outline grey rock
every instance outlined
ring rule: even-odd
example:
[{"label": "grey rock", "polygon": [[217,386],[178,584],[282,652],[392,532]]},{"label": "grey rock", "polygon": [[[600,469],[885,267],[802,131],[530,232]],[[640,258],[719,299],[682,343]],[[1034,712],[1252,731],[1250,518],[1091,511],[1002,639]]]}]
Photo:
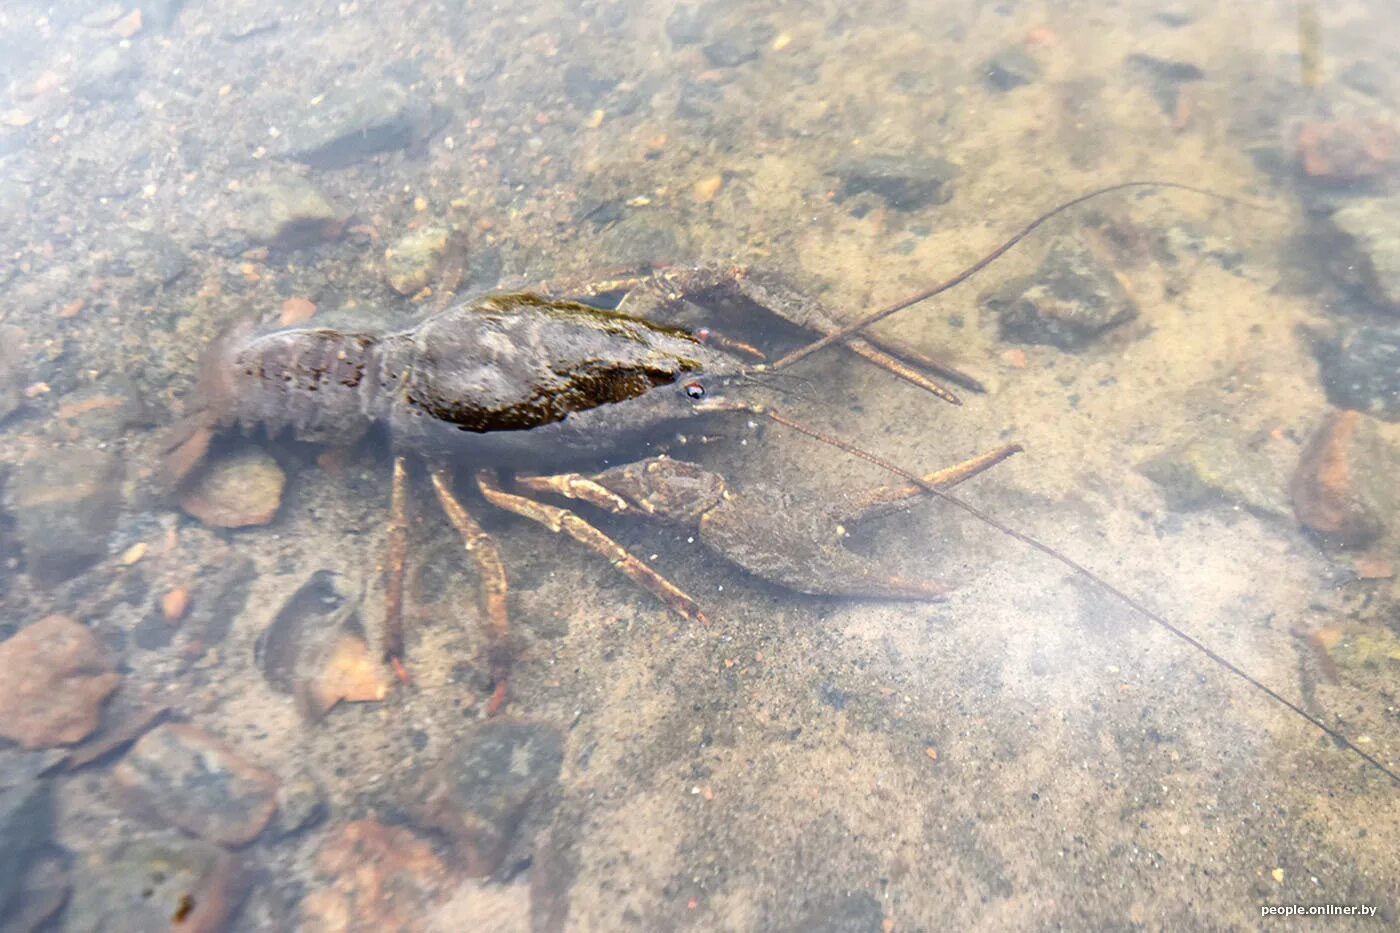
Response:
[{"label": "grey rock", "polygon": [[0,792],[0,868],[0,917],[5,917],[21,900],[21,884],[28,866],[51,841],[54,821],[54,809],[49,781],[31,779]]},{"label": "grey rock", "polygon": [[1182,3],[1172,3],[1159,8],[1153,13],[1153,17],[1164,25],[1174,29],[1185,27],[1195,21],[1195,13],[1189,5]]},{"label": "grey rock", "polygon": [[431,225],[409,232],[397,240],[385,253],[386,269],[386,278],[391,287],[402,295],[411,296],[435,282],[440,274],[449,243],[449,232],[443,227]]},{"label": "grey rock", "polygon": [[718,68],[732,68],[757,59],[759,55],[758,49],[751,43],[741,43],[729,38],[724,38],[706,45],[703,50],[705,56],[709,63]]},{"label": "grey rock", "polygon": [[0,325],[0,423],[24,403],[23,390],[28,380],[26,336],[22,329],[13,325]]},{"label": "grey rock", "polygon": [[271,773],[245,760],[214,737],[188,724],[166,723],[143,735],[112,771],[112,779],[120,796],[131,808],[157,822],[171,825],[229,847],[247,844],[263,832],[276,812],[278,782]]},{"label": "grey rock", "polygon": [[207,842],[165,834],[120,845],[111,852],[92,855],[82,868],[83,883],[77,886],[65,915],[64,929],[70,933],[137,933],[175,929],[211,933],[224,929],[246,892],[246,875],[239,859],[222,848]]},{"label": "grey rock", "polygon": [[1040,65],[1021,47],[1011,47],[996,54],[983,65],[982,80],[993,90],[1004,92],[1029,84],[1036,80],[1040,74]]},{"label": "grey rock", "polygon": [[258,186],[249,193],[248,205],[238,220],[238,226],[254,242],[285,249],[297,249],[337,237],[340,233],[346,215],[318,188],[309,181],[297,176],[287,176]]},{"label": "grey rock", "polygon": [[156,30],[166,30],[172,26],[178,14],[185,4],[185,0],[141,0],[138,5],[142,12],[143,25]]},{"label": "grey rock", "polygon": [[438,121],[437,115],[429,102],[414,95],[400,83],[389,80],[377,80],[336,88],[327,93],[319,105],[308,108],[290,120],[278,154],[323,169],[344,167],[378,153],[406,148],[430,134]]},{"label": "grey rock", "polygon": [[1361,199],[1330,214],[1330,223],[1337,234],[1338,255],[1328,266],[1344,284],[1362,286],[1370,297],[1391,311],[1400,313],[1400,195]]},{"label": "grey rock", "polygon": [[78,574],[107,553],[107,538],[114,526],[120,507],[120,463],[110,451],[79,449],[51,449],[21,464],[6,485],[6,507],[15,517],[15,536],[22,546],[29,574],[42,586],[51,586]]},{"label": "grey rock", "polygon": [[79,73],[74,85],[74,91],[77,96],[93,101],[119,100],[131,95],[135,79],[140,75],[140,67],[130,50],[111,45],[86,60]]},{"label": "grey rock", "polygon": [[305,830],[321,822],[327,816],[327,804],[325,792],[317,782],[305,775],[299,775],[282,783],[277,792],[278,811],[269,830],[275,838],[283,838]]},{"label": "grey rock", "polygon": [[677,116],[683,119],[700,119],[711,116],[715,113],[723,99],[723,88],[714,84],[690,81],[682,86],[677,102],[675,112]]},{"label": "grey rock", "polygon": [[1344,84],[1364,94],[1374,97],[1386,97],[1395,83],[1392,73],[1373,60],[1363,59],[1351,63],[1342,70],[1339,77]]},{"label": "grey rock", "polygon": [[1400,320],[1386,320],[1358,325],[1341,325],[1333,335],[1312,335],[1313,349],[1320,365],[1320,375],[1329,400],[1339,408],[1357,410],[1388,421],[1400,421]]},{"label": "grey rock", "polygon": [[581,63],[571,63],[564,69],[563,78],[565,94],[577,105],[583,107],[590,107],[615,88],[619,83],[618,79],[601,75],[589,65]]},{"label": "grey rock", "polygon": [[1232,425],[1213,425],[1189,440],[1154,457],[1139,466],[1139,471],[1161,487],[1169,510],[1190,511],[1220,505],[1243,508],[1257,515],[1286,520],[1290,518],[1292,510],[1286,491],[1284,471],[1263,452],[1253,446]]},{"label": "grey rock", "polygon": [[562,764],[562,737],[556,729],[546,725],[499,719],[485,722],[431,773],[420,813],[424,827],[446,832],[453,839],[474,875],[490,875],[500,866],[515,833],[531,804],[555,784]]},{"label": "grey rock", "polygon": [[1204,71],[1190,63],[1165,59],[1146,54],[1136,53],[1126,57],[1126,66],[1130,72],[1144,82],[1163,111],[1169,114],[1175,113],[1181,88],[1184,84],[1204,79]]},{"label": "grey rock", "polygon": [[1082,243],[1072,237],[1062,237],[1053,244],[1044,262],[1033,275],[1009,282],[1002,288],[981,298],[983,305],[997,314],[1002,339],[1026,343],[1048,344],[1067,350],[1081,350],[1104,332],[1135,317],[1138,313],[1136,305],[1110,270],[1105,268]]},{"label": "grey rock", "polygon": [[957,174],[957,168],[942,158],[910,155],[877,154],[839,163],[826,173],[839,179],[842,186],[840,193],[842,200],[868,191],[881,198],[892,208],[909,211],[947,202],[952,197],[952,184]]},{"label": "grey rock", "polygon": [[711,15],[709,4],[678,4],[667,18],[665,24],[666,33],[675,45],[697,44],[706,38],[708,25]]}]

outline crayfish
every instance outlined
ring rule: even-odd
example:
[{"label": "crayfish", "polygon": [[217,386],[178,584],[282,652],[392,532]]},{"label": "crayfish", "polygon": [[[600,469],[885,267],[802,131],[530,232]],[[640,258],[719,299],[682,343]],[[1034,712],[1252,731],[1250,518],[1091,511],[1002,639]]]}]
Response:
[{"label": "crayfish", "polygon": [[[1276,692],[1141,602],[1069,557],[945,492],[1021,450],[1013,443],[942,471],[920,476],[860,447],[796,421],[759,399],[785,367],[836,343],[951,403],[960,400],[940,379],[979,392],[978,380],[908,348],[888,344],[864,332],[870,324],[964,282],[1060,212],[1107,192],[1146,186],[1178,188],[1241,204],[1232,198],[1173,182],[1131,182],[1094,190],[1042,214],[987,255],[948,280],[843,325],[780,276],[736,268],[664,269],[577,287],[490,295],[447,308],[404,330],[378,334],[306,327],[260,334],[237,329],[215,342],[204,358],[197,411],[182,423],[169,446],[166,469],[177,483],[196,469],[215,433],[237,426],[289,433],[303,441],[348,447],[375,428],[387,431],[393,452],[384,634],[384,655],[405,681],[403,619],[410,458],[425,460],[435,495],[480,572],[493,688],[488,715],[505,704],[511,662],[508,573],[495,542],[463,504],[454,487],[454,464],[468,463],[485,501],[580,541],[686,621],[708,622],[698,601],[580,515],[538,497],[558,495],[615,514],[636,514],[688,524],[716,552],[756,575],[803,593],[934,600],[947,594],[942,584],[892,577],[840,544],[841,524],[910,497],[933,494],[1060,563],[1287,708],[1393,779],[1400,777],[1333,728]],[[767,419],[872,463],[904,481],[851,500],[842,514],[803,518],[730,490],[721,476],[657,452],[658,446],[685,426],[725,415]],[[708,327],[681,326],[690,306],[768,309],[818,336],[772,363],[759,350]],[[639,453],[599,472],[597,465]]]}]

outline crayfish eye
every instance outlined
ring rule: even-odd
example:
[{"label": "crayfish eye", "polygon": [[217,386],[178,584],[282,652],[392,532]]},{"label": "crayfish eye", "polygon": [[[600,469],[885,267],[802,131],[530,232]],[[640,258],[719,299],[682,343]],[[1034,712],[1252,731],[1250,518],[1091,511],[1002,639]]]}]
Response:
[{"label": "crayfish eye", "polygon": [[685,384],[683,388],[688,397],[692,400],[699,400],[705,397],[706,391],[703,385],[697,381],[692,381]]}]

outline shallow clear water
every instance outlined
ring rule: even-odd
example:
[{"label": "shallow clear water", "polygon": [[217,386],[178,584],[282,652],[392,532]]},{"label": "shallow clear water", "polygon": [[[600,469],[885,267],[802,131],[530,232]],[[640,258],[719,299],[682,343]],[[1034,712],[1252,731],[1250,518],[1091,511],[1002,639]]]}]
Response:
[{"label": "shallow clear water", "polygon": [[[0,491],[0,914],[21,929],[675,929],[1208,928],[1271,925],[1272,908],[1346,906],[1397,921],[1400,738],[1400,227],[1400,28],[1385,4],[937,3],[218,4],[7,4],[0,14]],[[350,415],[349,396],[425,410],[412,388],[341,386],[373,352],[347,342],[289,368],[251,352],[241,325],[395,333],[488,292],[529,288],[713,331],[746,378],[651,374],[679,414],[639,438],[599,425],[599,452],[576,456],[548,431],[530,435],[528,472],[588,474],[660,454],[700,465],[666,490],[691,523],[650,521],[614,475],[542,493],[493,466],[471,437],[447,463]],[[878,323],[869,337],[908,367],[905,379],[840,345],[763,376],[736,340],[777,357],[828,330],[950,278],[1059,203],[1125,181],[1179,182],[1107,192],[1052,218],[971,280]],[[958,488],[965,502],[1087,568],[1297,707],[1292,711],[1082,574],[955,507],[918,494],[859,519],[861,493],[937,470],[1016,444],[1024,448]],[[875,455],[863,460],[751,411],[698,417],[679,394],[695,381],[714,399],[761,405]],[[460,374],[501,347],[479,340],[465,350],[430,341],[407,364],[412,374]],[[939,600],[840,597],[892,574]],[[317,443],[228,425],[237,412],[314,432]],[[398,540],[403,541],[402,647],[388,629]],[[577,372],[577,345],[556,333],[536,353]],[[395,454],[403,456],[402,540],[390,506]],[[594,411],[645,411],[650,393]],[[246,356],[205,350],[226,333]],[[635,395],[620,376],[592,394]],[[233,403],[209,387],[233,374]]]}]

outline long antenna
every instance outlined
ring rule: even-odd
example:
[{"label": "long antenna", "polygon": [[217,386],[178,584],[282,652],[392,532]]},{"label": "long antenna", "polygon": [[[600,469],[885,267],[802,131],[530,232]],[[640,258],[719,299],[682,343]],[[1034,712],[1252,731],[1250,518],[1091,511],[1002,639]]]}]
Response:
[{"label": "long antenna", "polygon": [[1098,188],[1062,203],[1044,212],[993,250],[950,278],[869,314],[787,354],[767,367],[774,370],[784,368],[826,347],[874,324],[906,308],[954,288],[994,262],[1048,221],[1074,207],[1106,194],[1133,188],[1168,188],[1188,191],[1241,207],[1277,214],[1275,209],[1217,192],[1187,184],[1167,181],[1129,181]]},{"label": "long antenna", "polygon": [[1230,673],[1247,683],[1324,733],[1334,741],[1386,775],[1400,786],[1400,774],[1360,748],[1342,733],[1254,677],[1132,596],[1110,583],[1067,555],[1032,537],[1009,526],[956,496],[943,491],[919,476],[870,451],[792,419],[762,405],[751,405],[745,409],[755,415],[762,416],[815,440],[834,447],[896,475],[966,512],[996,530],[1044,554],[1074,572],[1205,656]]}]

